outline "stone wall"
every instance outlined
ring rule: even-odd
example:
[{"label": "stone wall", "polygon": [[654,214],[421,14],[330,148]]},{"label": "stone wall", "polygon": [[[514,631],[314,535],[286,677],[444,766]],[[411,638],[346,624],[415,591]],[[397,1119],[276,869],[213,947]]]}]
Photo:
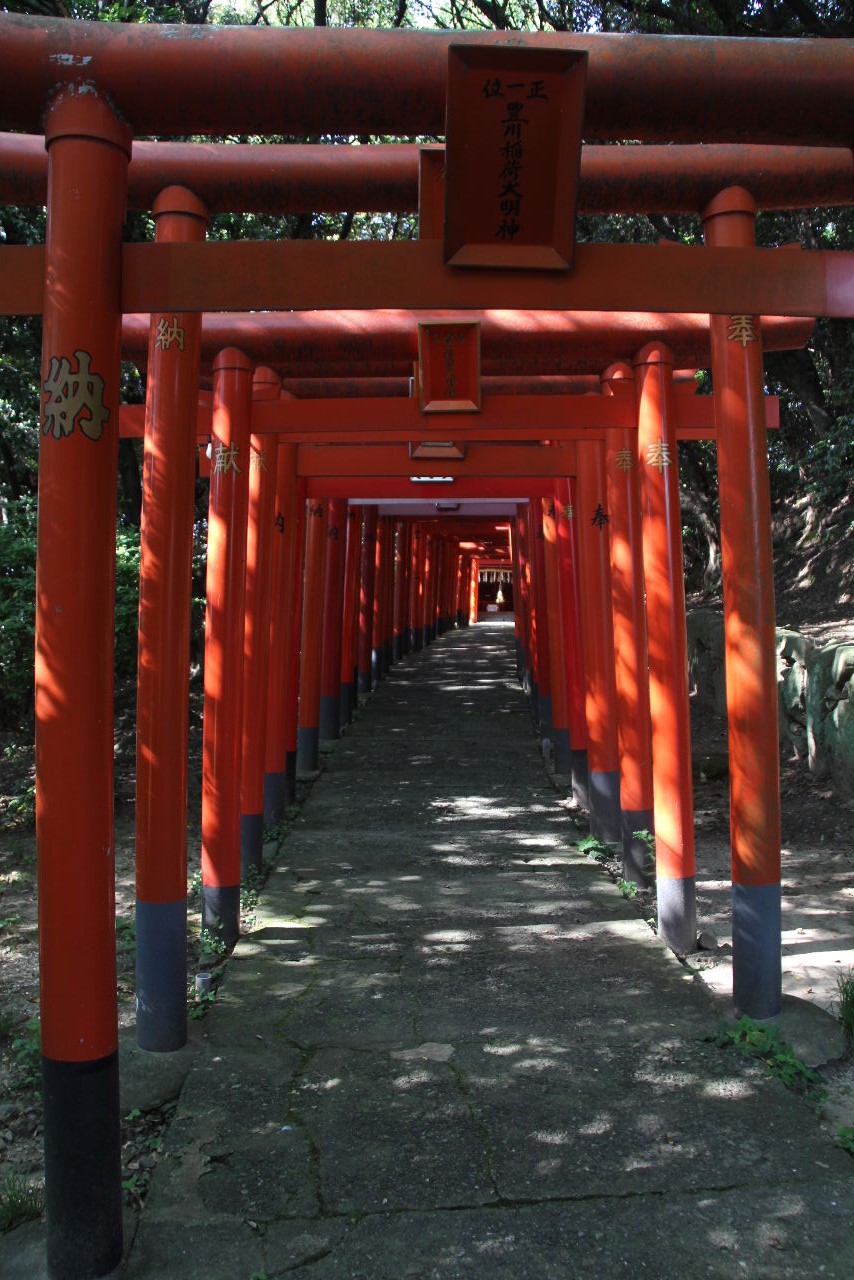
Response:
[{"label": "stone wall", "polygon": [[[818,650],[810,639],[790,630],[777,629],[779,735],[782,754],[806,757],[811,771],[845,793],[854,793],[854,644],[832,645]],[[723,614],[715,609],[695,609],[687,617],[689,684],[699,717],[705,708],[714,715],[726,715]]]}]

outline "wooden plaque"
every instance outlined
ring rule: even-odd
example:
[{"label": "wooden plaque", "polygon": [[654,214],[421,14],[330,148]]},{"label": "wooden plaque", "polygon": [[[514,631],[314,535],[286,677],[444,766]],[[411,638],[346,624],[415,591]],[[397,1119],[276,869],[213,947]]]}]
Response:
[{"label": "wooden plaque", "polygon": [[455,266],[566,270],[572,266],[587,66],[586,52],[454,44],[450,45],[446,137],[444,263]]},{"label": "wooden plaque", "polygon": [[418,325],[418,350],[419,354],[418,385],[422,413],[479,412],[481,405],[480,372],[480,326],[478,322],[459,321],[443,323],[423,322]]}]

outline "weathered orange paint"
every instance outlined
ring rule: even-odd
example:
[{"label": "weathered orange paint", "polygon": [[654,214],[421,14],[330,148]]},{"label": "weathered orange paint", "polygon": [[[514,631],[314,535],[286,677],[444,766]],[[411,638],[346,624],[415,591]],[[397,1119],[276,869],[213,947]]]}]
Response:
[{"label": "weathered orange paint", "polygon": [[[103,1059],[116,1050],[113,794],[113,604],[120,325],[120,251],[130,136],[101,97],[66,90],[54,100],[48,114],[49,182],[42,371],[35,659],[36,787],[42,1054],[47,1058],[68,1063]],[[93,380],[91,404],[61,426],[46,385],[62,377],[62,360],[73,370],[88,361]]]},{"label": "weathered orange paint", "polygon": [[[137,688],[136,817],[136,894],[144,902],[175,902],[186,895],[188,681],[196,439],[193,420],[197,400],[201,317],[194,314],[151,317],[142,476],[143,498],[140,537],[139,636]],[[159,239],[204,238],[208,213],[192,192],[174,187],[163,191],[154,202],[155,234]],[[161,322],[180,331],[168,344],[157,337]]]},{"label": "weathered orange paint", "polygon": [[[253,364],[239,349],[224,349],[215,365],[213,428],[214,466],[212,470],[209,505],[205,645],[202,794],[202,885],[230,889],[240,884],[240,774],[246,545],[249,493],[249,434]],[[231,920],[228,932],[236,935],[238,920]],[[220,467],[216,462],[217,451],[222,450]]]},{"label": "weathered orange paint", "polygon": [[676,442],[673,429],[674,407],[671,354],[659,343],[644,346],[634,361],[638,403],[638,440],[643,518],[643,561],[645,578],[654,795],[656,877],[683,880],[695,874],[694,824],[684,578]]}]

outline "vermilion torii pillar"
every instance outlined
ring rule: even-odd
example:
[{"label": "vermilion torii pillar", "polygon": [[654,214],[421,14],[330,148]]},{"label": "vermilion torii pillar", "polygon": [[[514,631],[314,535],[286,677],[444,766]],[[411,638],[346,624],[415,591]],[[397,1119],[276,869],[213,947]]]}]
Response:
[{"label": "vermilion torii pillar", "polygon": [[566,676],[568,721],[570,737],[570,756],[573,798],[582,808],[589,808],[588,763],[588,739],[585,704],[586,700],[580,617],[579,568],[575,481],[567,477],[558,483],[558,545],[561,576],[561,605],[563,613],[564,660]]},{"label": "vermilion torii pillar", "polygon": [[575,512],[578,522],[582,644],[586,695],[585,703],[588,738],[588,786],[591,833],[604,842],[619,845],[622,841],[619,762],[613,652],[614,648],[610,580],[609,523],[604,447],[600,441],[578,443],[578,498]]},{"label": "vermilion torii pillar", "polygon": [[[733,936],[733,998],[736,1009],[756,1019],[775,1016],[782,1004],[779,755],[777,716],[775,620],[771,519],[763,390],[762,346],[758,316],[737,315],[711,317],[713,390],[715,395],[722,555],[730,786]],[[746,248],[754,243],[755,204],[747,191],[730,187],[704,210],[705,239],[710,246]]]},{"label": "vermilion torii pillar", "polygon": [[561,600],[560,563],[557,531],[559,519],[556,497],[542,498],[546,586],[548,609],[549,646],[551,655],[552,721],[553,766],[556,774],[569,777],[571,773],[570,740],[568,717],[565,646],[563,631],[563,613]]},{"label": "vermilion torii pillar", "polygon": [[297,445],[280,443],[277,452],[276,491],[273,522],[274,532],[271,565],[272,590],[269,637],[264,798],[264,820],[269,825],[276,825],[284,818],[287,807],[295,799],[295,742],[289,752],[288,743],[289,703],[296,703],[297,694],[301,569],[301,539],[302,523],[296,469]]},{"label": "vermilion torii pillar", "polygon": [[[241,879],[251,871],[260,875],[263,861],[264,792],[272,582],[272,569],[278,445],[275,435],[250,437],[250,462],[243,653],[242,736],[240,805]],[[253,402],[279,400],[280,380],[274,370],[261,366],[254,371],[252,390]]]},{"label": "vermilion torii pillar", "polygon": [[651,343],[640,351],[635,359],[638,405],[638,449],[640,457],[644,569],[646,599],[653,776],[656,871],[659,935],[677,954],[683,955],[696,950],[696,911],[693,803],[684,577],[676,445],[672,355],[661,343]]},{"label": "vermilion torii pillar", "polygon": [[346,522],[346,537],[340,677],[340,724],[342,728],[351,722],[358,702],[358,630],[362,512],[361,506],[348,505]]},{"label": "vermilion torii pillar", "polygon": [[253,363],[240,351],[231,347],[220,354],[214,365],[212,460],[208,531],[202,798],[202,926],[230,946],[239,937],[240,855],[240,777],[246,541],[249,492],[249,440]]},{"label": "vermilion torii pillar", "polygon": [[122,1250],[122,1225],[115,941],[113,804],[113,602],[121,317],[120,258],[131,135],[92,86],[66,88],[53,99],[45,119],[49,166],[43,347],[36,604],[35,704],[42,1074],[46,1181],[48,1270],[52,1278],[104,1275],[118,1264]]},{"label": "vermilion torii pillar", "polygon": [[297,773],[315,773],[319,765],[319,721],[321,646],[323,614],[323,586],[329,500],[311,500],[307,506],[305,541],[305,562],[302,601],[302,625],[300,647],[299,713],[297,747]]},{"label": "vermilion torii pillar", "polygon": [[376,571],[378,509],[374,503],[364,506],[362,533],[359,614],[358,670],[359,694],[368,694],[372,688],[372,659],[373,607]]},{"label": "vermilion torii pillar", "polygon": [[[637,434],[627,430],[613,429],[606,432],[606,471],[610,518],[610,554],[622,822],[623,876],[644,886],[654,880],[654,869],[646,842],[634,832],[653,829],[653,780],[646,619]],[[602,374],[605,393],[627,396],[632,404],[635,398],[634,376],[629,365],[614,365]]]},{"label": "vermilion torii pillar", "polygon": [[[138,632],[136,842],[136,958],[137,1042],[148,1051],[172,1051],[185,1044],[187,1019],[186,978],[188,674],[196,448],[196,409],[199,372],[201,317],[195,313],[151,317],[142,477],[143,492]],[[207,212],[191,191],[172,186],[154,200],[157,241],[204,240]]]},{"label": "vermilion torii pillar", "polygon": [[343,609],[343,577],[347,528],[347,499],[337,498],[329,502],[324,567],[322,636],[321,641],[321,676],[318,726],[320,741],[332,741],[340,737],[341,703],[341,664]]}]

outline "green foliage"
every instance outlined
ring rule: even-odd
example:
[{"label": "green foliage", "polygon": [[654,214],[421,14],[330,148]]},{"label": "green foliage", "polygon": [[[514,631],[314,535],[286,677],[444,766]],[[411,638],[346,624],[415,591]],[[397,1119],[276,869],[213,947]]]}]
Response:
[{"label": "green foliage", "polygon": [[838,974],[837,979],[837,999],[834,1003],[834,1009],[842,1024],[844,1035],[849,1045],[854,1047],[854,968],[846,974]]},{"label": "green foliage", "polygon": [[644,861],[654,866],[655,861],[655,838],[653,834],[650,830],[644,828],[633,831],[633,838],[639,840],[644,844],[645,848]]},{"label": "green foliage", "polygon": [[223,958],[228,952],[228,945],[224,940],[211,930],[204,928],[199,932],[199,947],[201,956],[205,959],[212,960]]},{"label": "green foliage", "polygon": [[45,1206],[44,1187],[42,1183],[32,1183],[22,1174],[9,1170],[0,1174],[0,1232],[6,1233],[27,1222],[38,1219],[42,1216]]},{"label": "green foliage", "polygon": [[629,900],[634,900],[638,894],[638,887],[635,881],[619,878],[617,881],[617,886],[621,894]]},{"label": "green foliage", "polygon": [[780,1080],[788,1088],[802,1095],[814,1106],[819,1106],[824,1101],[825,1092],[820,1076],[795,1055],[790,1046],[782,1040],[776,1028],[757,1023],[745,1014],[734,1025],[721,1024],[714,1042],[721,1047],[732,1045],[745,1055],[762,1061],[774,1077]]},{"label": "green foliage", "polygon": [[577,847],[580,852],[593,860],[598,862],[603,860],[610,856],[610,849],[596,837],[592,835],[588,835],[577,842]]},{"label": "green foliage", "polygon": [[13,1066],[13,1075],[16,1086],[21,1089],[37,1087],[40,1081],[41,1065],[41,1049],[40,1024],[38,1019],[29,1019],[11,1041],[11,1055]]},{"label": "green foliage", "polygon": [[854,1156],[854,1126],[841,1126],[835,1135],[834,1144]]}]

